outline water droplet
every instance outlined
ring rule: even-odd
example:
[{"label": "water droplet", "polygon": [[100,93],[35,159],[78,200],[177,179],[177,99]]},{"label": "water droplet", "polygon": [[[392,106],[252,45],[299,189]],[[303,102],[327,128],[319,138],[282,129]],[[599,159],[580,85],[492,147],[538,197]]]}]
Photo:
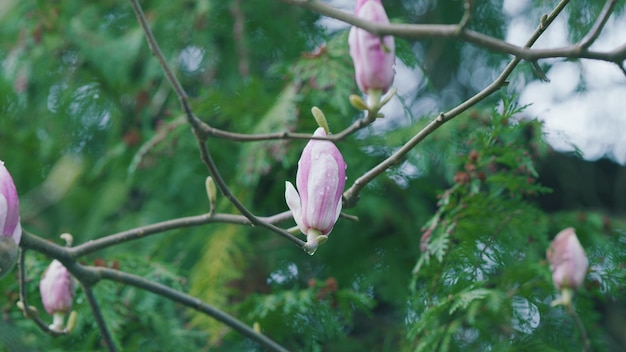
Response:
[{"label": "water droplet", "polygon": [[305,244],[302,248],[308,254],[312,256],[313,255],[314,255],[317,249],[317,246],[309,246]]}]

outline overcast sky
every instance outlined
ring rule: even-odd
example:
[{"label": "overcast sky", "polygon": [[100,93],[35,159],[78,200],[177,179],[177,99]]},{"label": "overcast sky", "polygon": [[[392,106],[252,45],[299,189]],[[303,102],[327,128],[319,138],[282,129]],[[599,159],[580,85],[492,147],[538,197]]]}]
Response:
[{"label": "overcast sky", "polygon": [[[570,152],[575,144],[582,152],[585,159],[594,160],[604,156],[614,159],[621,164],[626,164],[626,77],[615,64],[591,60],[583,60],[576,62],[563,62],[559,59],[547,74],[550,82],[544,83],[537,80],[528,83],[521,91],[520,102],[524,104],[532,104],[526,111],[529,115],[544,121],[546,138],[555,149]],[[528,0],[504,0],[504,11],[513,18],[510,23],[506,40],[520,46],[537,25],[523,16],[524,9],[532,3]],[[619,18],[614,15],[610,18],[604,30],[591,49],[608,51],[626,43],[626,17],[623,13]],[[565,17],[559,17],[534,47],[541,48],[565,46],[569,44]],[[576,91],[579,86],[585,86],[584,91]]]}]

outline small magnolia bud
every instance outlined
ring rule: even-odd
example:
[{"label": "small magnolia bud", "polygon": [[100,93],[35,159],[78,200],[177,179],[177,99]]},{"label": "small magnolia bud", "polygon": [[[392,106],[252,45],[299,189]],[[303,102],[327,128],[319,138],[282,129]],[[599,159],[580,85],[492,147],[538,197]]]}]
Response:
[{"label": "small magnolia bud", "polygon": [[583,283],[588,267],[588,261],[585,252],[578,239],[573,228],[566,228],[557,235],[547,250],[547,258],[549,262],[555,287],[560,290],[565,289],[577,290]]},{"label": "small magnolia bud", "polygon": [[[297,191],[290,182],[286,182],[286,201],[301,232],[307,236],[307,243],[304,248],[309,254],[313,254],[318,246],[326,240],[341,212],[342,204],[342,196],[346,179],[346,164],[339,150],[331,141],[319,140],[311,140],[304,149],[298,164],[296,179]],[[320,127],[315,131],[314,136],[326,136],[324,129]]]},{"label": "small magnolia bud", "polygon": [[[379,91],[378,96],[385,93],[390,87],[394,79],[395,43],[393,36],[387,36],[381,37],[373,34],[363,29],[353,26],[350,31],[348,41],[350,52],[355,68],[355,75],[358,87],[364,93],[370,95],[372,90]],[[382,24],[388,24],[389,20],[380,0],[357,0],[355,10],[355,15],[366,20]]]},{"label": "small magnolia bud", "polygon": [[211,176],[208,176],[205,181],[205,185],[207,196],[211,206],[211,209],[213,209],[216,201],[216,197],[217,195],[215,182]]},{"label": "small magnolia bud", "polygon": [[323,128],[325,132],[326,135],[330,134],[329,126],[325,116],[323,112],[318,107],[314,106],[311,110],[313,116],[319,127]]},{"label": "small magnolia bud", "polygon": [[71,275],[67,269],[57,260],[53,260],[44,273],[39,286],[43,305],[45,309],[49,314],[53,315],[54,321],[49,329],[59,332],[63,331],[63,323],[66,312],[69,312],[72,306],[74,293]]},{"label": "small magnolia bud", "polygon": [[69,316],[68,319],[67,324],[65,328],[65,332],[72,332],[75,327],[77,319],[77,315],[76,311],[72,311]]},{"label": "small magnolia bud", "polygon": [[60,238],[64,240],[66,242],[66,246],[70,248],[73,242],[73,236],[69,233],[64,233],[60,235]]},{"label": "small magnolia bud", "polygon": [[2,161],[0,161],[0,278],[6,275],[13,267],[17,259],[18,246],[21,238],[22,232],[20,221],[19,208],[19,201],[16,189],[12,178]]},{"label": "small magnolia bud", "polygon": [[360,96],[353,94],[349,96],[349,100],[352,106],[359,110],[367,110],[369,109],[367,105],[363,99]]},{"label": "small magnolia bud", "polygon": [[389,93],[384,97],[382,99],[380,103],[380,105],[381,107],[387,104],[396,93],[397,92],[397,88],[392,88]]},{"label": "small magnolia bud", "polygon": [[37,317],[39,313],[38,314],[38,310],[34,307],[32,306],[28,306],[28,310],[24,309],[26,308],[23,303],[22,301],[17,301],[16,304],[19,309],[23,312],[25,317]]}]

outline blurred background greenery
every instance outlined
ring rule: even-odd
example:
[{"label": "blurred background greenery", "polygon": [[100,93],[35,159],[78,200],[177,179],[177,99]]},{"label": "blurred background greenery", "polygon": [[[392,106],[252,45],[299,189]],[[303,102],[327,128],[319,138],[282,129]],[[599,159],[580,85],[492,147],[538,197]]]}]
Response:
[{"label": "blurred background greenery", "polygon": [[[119,268],[185,291],[259,328],[288,349],[301,351],[492,350],[578,350],[581,345],[579,333],[563,309],[548,307],[555,294],[544,257],[549,240],[564,227],[574,226],[590,259],[591,270],[576,303],[595,350],[622,351],[626,345],[624,286],[626,168],[606,159],[593,162],[552,151],[543,141],[541,127],[516,104],[516,83],[510,89],[497,94],[432,135],[397,166],[384,173],[362,191],[357,207],[345,210],[360,221],[339,220],[328,242],[312,257],[265,229],[223,224],[176,230],[120,245],[85,257],[83,263]],[[4,0],[0,6],[0,156],[12,174],[20,195],[23,228],[59,244],[58,234],[70,232],[78,243],[142,225],[209,211],[203,184],[207,173],[176,99],[148,48],[128,2],[112,0],[84,1]],[[256,133],[289,130],[311,132],[316,128],[309,109],[316,105],[324,111],[333,130],[339,131],[359,117],[346,98],[357,91],[347,48],[347,30],[331,30],[319,22],[320,16],[278,1],[174,1],[152,0],[141,3],[166,58],[189,93],[195,114],[215,127],[237,132]],[[437,112],[455,106],[482,88],[464,76],[477,62],[490,78],[510,59],[457,41],[431,40],[416,42],[398,39],[398,63],[416,76],[415,90],[397,92],[400,111],[337,144],[348,164],[348,185],[404,143]],[[147,292],[103,281],[94,290],[118,346],[129,351],[259,350],[258,346],[215,321]],[[215,138],[207,142],[229,187],[255,214],[270,215],[286,210],[283,181],[295,179],[296,163],[305,141],[234,142]],[[15,274],[0,280],[2,315],[0,322],[0,351],[85,351],[105,349],[82,292],[76,291],[77,326],[73,334],[55,339],[44,334],[18,311]],[[462,15],[462,0],[426,1],[384,2],[391,20],[413,23],[456,23]],[[502,39],[510,19],[502,13],[502,0],[476,2],[470,28]],[[572,38],[580,38],[592,23],[603,1],[572,2],[564,15]],[[29,300],[40,307],[37,282],[51,259],[30,251],[26,261]],[[536,0],[524,15],[537,20],[556,3]],[[535,79],[530,65],[522,64],[510,81],[523,82]],[[236,211],[225,199],[218,200],[218,212]],[[549,72],[552,60],[541,64]]]}]

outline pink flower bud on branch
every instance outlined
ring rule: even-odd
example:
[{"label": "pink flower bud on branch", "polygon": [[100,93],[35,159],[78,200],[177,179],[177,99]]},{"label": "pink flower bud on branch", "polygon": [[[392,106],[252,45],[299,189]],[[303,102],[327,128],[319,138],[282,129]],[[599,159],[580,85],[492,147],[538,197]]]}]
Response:
[{"label": "pink flower bud on branch", "polygon": [[69,312],[72,306],[73,301],[74,291],[71,275],[67,269],[57,260],[53,260],[44,273],[39,286],[43,305],[46,311],[53,316],[54,321],[49,329],[59,332],[63,331],[63,325],[65,314]]},{"label": "pink flower bud on branch", "polygon": [[[345,171],[347,166],[339,150],[331,141],[317,140],[311,140],[304,149],[298,164],[296,179],[297,191],[290,182],[286,182],[286,201],[301,232],[307,235],[307,243],[304,249],[310,254],[314,253],[318,245],[326,241],[328,235],[331,231],[341,212],[342,204],[342,196],[346,179]],[[326,136],[324,129],[320,127],[315,131],[314,136]]]},{"label": "pink flower bud on branch", "polygon": [[586,275],[588,265],[588,261],[585,252],[578,239],[573,228],[566,228],[559,233],[552,242],[547,251],[547,258],[549,262],[555,287],[560,290],[565,289],[577,290],[582,284]]},{"label": "pink flower bud on branch", "polygon": [[16,189],[12,178],[2,161],[0,161],[0,278],[7,274],[12,268],[16,262],[18,247],[21,237],[22,231],[20,222],[19,207],[19,201]]},{"label": "pink flower bud on branch", "polygon": [[[359,88],[364,94],[377,96],[376,103],[380,100],[381,95],[388,91],[394,79],[395,43],[393,36],[387,36],[381,37],[373,34],[363,29],[353,26],[350,31],[348,40],[350,52],[354,65],[356,81]],[[389,20],[380,0],[357,0],[355,11],[355,15],[362,19],[388,25]]]}]

